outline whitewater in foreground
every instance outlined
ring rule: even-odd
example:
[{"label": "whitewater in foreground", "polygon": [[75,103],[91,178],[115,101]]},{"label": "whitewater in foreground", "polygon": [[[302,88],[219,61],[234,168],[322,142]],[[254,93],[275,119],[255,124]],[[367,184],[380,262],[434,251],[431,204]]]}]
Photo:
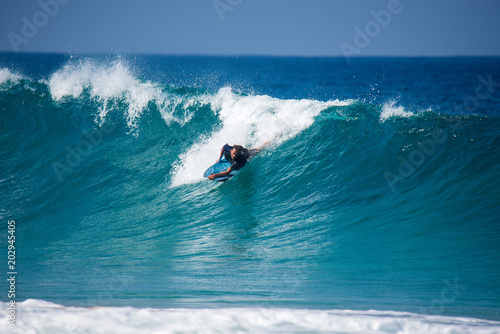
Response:
[{"label": "whitewater in foreground", "polygon": [[470,333],[500,333],[500,322],[468,318],[424,315],[402,312],[380,311],[328,310],[247,308],[198,309],[176,308],[164,309],[121,307],[96,307],[90,308],[68,307],[40,300],[29,299],[17,305],[19,314],[15,327],[7,324],[7,303],[1,303],[0,332],[5,333],[37,333],[41,334],[76,333],[250,333],[414,333],[440,334],[447,333],[453,334]]}]

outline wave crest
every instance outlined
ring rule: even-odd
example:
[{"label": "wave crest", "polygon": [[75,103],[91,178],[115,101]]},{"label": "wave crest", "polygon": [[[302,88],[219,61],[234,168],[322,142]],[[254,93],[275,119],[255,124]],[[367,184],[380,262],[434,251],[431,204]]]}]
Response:
[{"label": "wave crest", "polygon": [[382,107],[382,110],[380,114],[380,121],[384,122],[385,121],[390,118],[397,117],[401,117],[406,118],[410,117],[415,116],[415,114],[411,112],[406,110],[403,106],[397,106],[395,100],[391,100],[391,101],[384,103]]},{"label": "wave crest", "polygon": [[10,70],[6,68],[0,68],[0,85],[2,85],[6,83],[11,82],[15,84],[19,83],[20,80],[24,78],[20,75],[16,73],[14,73]]},{"label": "wave crest", "polygon": [[212,111],[217,114],[221,122],[220,126],[209,136],[200,138],[185,153],[180,156],[180,161],[174,166],[172,181],[172,185],[177,186],[183,184],[196,182],[202,179],[203,171],[215,162],[222,146],[226,143],[233,145],[237,144],[247,147],[258,147],[269,141],[273,141],[276,146],[293,137],[313,124],[315,117],[322,111],[331,107],[349,105],[353,101],[344,101],[334,100],[326,102],[305,99],[299,100],[286,100],[275,98],[265,95],[243,95],[234,93],[230,87],[221,88],[209,101]]},{"label": "wave crest", "polygon": [[98,102],[99,106],[97,117],[100,123],[104,121],[109,112],[114,109],[120,110],[125,108],[124,112],[129,128],[137,128],[140,117],[151,105],[156,106],[165,122],[169,123],[173,121],[184,123],[188,121],[191,115],[187,114],[180,118],[173,115],[178,105],[182,105],[185,111],[193,104],[192,100],[183,98],[167,92],[158,84],[138,79],[120,59],[110,64],[100,64],[87,60],[76,63],[68,63],[61,69],[52,74],[47,83],[52,97],[56,101],[62,101],[68,97],[75,99],[82,97],[85,93],[89,94],[90,98]]}]

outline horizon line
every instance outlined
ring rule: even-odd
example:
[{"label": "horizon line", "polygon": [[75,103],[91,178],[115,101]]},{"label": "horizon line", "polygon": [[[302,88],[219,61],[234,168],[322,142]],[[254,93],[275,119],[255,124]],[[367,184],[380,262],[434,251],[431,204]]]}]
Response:
[{"label": "horizon line", "polygon": [[500,54],[496,55],[492,54],[466,54],[444,55],[397,55],[389,54],[385,55],[381,54],[363,55],[355,55],[347,57],[340,55],[313,55],[291,54],[275,54],[257,53],[253,54],[237,53],[232,54],[230,53],[171,53],[149,52],[120,52],[116,51],[104,52],[96,52],[44,51],[22,51],[18,52],[6,50],[0,50],[0,54],[26,54],[65,55],[122,55],[145,56],[162,56],[185,57],[242,57],[295,58],[359,58],[357,59],[366,58],[491,58],[500,57]]}]

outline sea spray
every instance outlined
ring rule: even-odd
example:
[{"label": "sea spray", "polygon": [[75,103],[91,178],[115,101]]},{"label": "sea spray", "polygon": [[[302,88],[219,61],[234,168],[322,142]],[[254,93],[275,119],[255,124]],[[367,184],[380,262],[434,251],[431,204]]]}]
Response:
[{"label": "sea spray", "polygon": [[201,138],[186,152],[181,155],[179,161],[173,171],[172,180],[173,186],[200,181],[204,170],[212,164],[217,158],[221,148],[225,143],[242,145],[248,147],[257,147],[270,142],[277,145],[295,136],[313,123],[316,116],[322,111],[334,106],[348,106],[352,101],[341,101],[337,100],[324,102],[311,100],[285,100],[264,96],[257,96],[237,94],[228,87],[220,89],[210,102],[212,111],[217,114],[221,122],[210,136]]}]

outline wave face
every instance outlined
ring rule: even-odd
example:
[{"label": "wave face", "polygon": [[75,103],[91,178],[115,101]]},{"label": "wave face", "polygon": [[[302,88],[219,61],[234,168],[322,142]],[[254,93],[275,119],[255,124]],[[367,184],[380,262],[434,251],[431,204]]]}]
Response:
[{"label": "wave face", "polygon": [[[17,301],[36,299],[72,307],[121,307],[173,309],[242,308],[251,313],[277,307],[293,314],[293,309],[372,310],[437,316],[468,317],[499,320],[500,182],[500,59],[494,58],[408,59],[356,59],[348,66],[343,59],[309,58],[110,56],[23,55],[0,54],[1,157],[0,180],[2,221],[16,220]],[[224,143],[258,147],[271,140],[270,144],[233,178],[225,183],[211,183],[201,175],[216,160]],[[0,246],[7,249],[7,239]]]}]

